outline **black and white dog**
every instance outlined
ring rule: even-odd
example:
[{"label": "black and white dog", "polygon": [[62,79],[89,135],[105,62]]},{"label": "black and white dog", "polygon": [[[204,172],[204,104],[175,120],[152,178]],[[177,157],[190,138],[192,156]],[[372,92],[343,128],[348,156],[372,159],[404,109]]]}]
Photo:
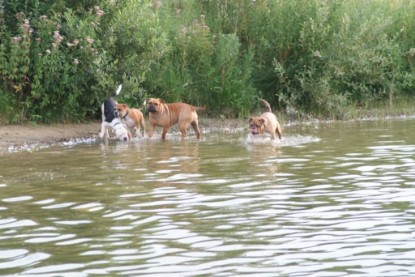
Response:
[{"label": "black and white dog", "polygon": [[[102,139],[104,138],[108,139],[109,137],[108,129],[110,128],[112,129],[116,139],[123,141],[127,141],[131,139],[131,134],[127,126],[123,123],[121,121],[115,108],[117,102],[111,97],[104,101],[101,106],[102,116],[101,130],[98,136]],[[119,85],[115,93],[114,97],[116,97],[120,92],[122,88],[122,85]]]}]

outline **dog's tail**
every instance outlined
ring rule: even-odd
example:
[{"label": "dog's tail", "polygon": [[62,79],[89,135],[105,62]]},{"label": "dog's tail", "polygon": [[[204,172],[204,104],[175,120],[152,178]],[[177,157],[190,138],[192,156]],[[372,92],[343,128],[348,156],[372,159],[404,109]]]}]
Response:
[{"label": "dog's tail", "polygon": [[122,84],[120,84],[117,89],[113,94],[112,97],[114,97],[118,96],[121,91],[122,87]]},{"label": "dog's tail", "polygon": [[265,100],[264,99],[260,99],[266,107],[268,110],[268,112],[272,112],[272,110],[269,103]]},{"label": "dog's tail", "polygon": [[192,106],[193,110],[195,111],[202,110],[200,111],[205,111],[207,108],[206,104],[205,106]]}]

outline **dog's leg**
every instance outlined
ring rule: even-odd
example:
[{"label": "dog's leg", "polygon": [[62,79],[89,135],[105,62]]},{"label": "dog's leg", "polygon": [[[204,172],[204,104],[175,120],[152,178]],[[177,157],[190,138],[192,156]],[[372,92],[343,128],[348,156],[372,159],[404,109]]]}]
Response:
[{"label": "dog's leg", "polygon": [[181,133],[182,139],[188,138],[187,137],[187,132],[188,124],[181,124],[179,127]]},{"label": "dog's leg", "polygon": [[141,132],[140,131],[140,127],[138,126],[134,126],[134,132],[135,136],[140,137],[138,138],[142,138]]},{"label": "dog's leg", "polygon": [[113,131],[112,126],[110,123],[104,121],[103,123],[102,121],[101,128],[101,133],[99,135],[101,139],[108,139],[110,138],[109,131],[110,127]]},{"label": "dog's leg", "polygon": [[276,129],[276,131],[280,140],[281,140],[282,136],[282,129],[280,124],[278,122]]},{"label": "dog's leg", "polygon": [[108,136],[108,131],[106,126],[104,122],[102,122],[101,126],[101,130],[99,134],[100,139],[102,139],[105,137],[103,136]]},{"label": "dog's leg", "polygon": [[103,138],[105,134],[106,129],[105,124],[104,106],[104,104],[101,105],[102,118],[101,129],[99,135],[100,139],[104,139]]},{"label": "dog's leg", "polygon": [[136,137],[141,137],[141,136],[138,131],[137,127],[134,126],[132,129],[130,129],[132,135]]},{"label": "dog's leg", "polygon": [[276,137],[275,130],[270,130],[269,132],[271,135],[272,140],[276,140]]},{"label": "dog's leg", "polygon": [[169,129],[169,127],[163,127],[162,136],[162,140],[165,140],[166,139],[166,135]]},{"label": "dog's leg", "polygon": [[150,139],[153,135],[155,130],[155,125],[151,125],[150,127],[149,134],[148,135]]},{"label": "dog's leg", "polygon": [[201,135],[198,125],[198,122],[197,121],[193,121],[191,124],[191,125],[193,128],[196,134],[197,139],[200,139]]},{"label": "dog's leg", "polygon": [[143,133],[143,137],[147,136],[146,135],[145,130],[145,121],[143,116],[140,121],[140,125],[142,129]]},{"label": "dog's leg", "polygon": [[101,128],[99,134],[99,138],[102,139],[103,139],[103,137],[105,133],[104,126],[102,122],[101,124]]},{"label": "dog's leg", "polygon": [[110,138],[109,132],[109,128],[107,125],[105,128],[105,138],[108,139]]}]

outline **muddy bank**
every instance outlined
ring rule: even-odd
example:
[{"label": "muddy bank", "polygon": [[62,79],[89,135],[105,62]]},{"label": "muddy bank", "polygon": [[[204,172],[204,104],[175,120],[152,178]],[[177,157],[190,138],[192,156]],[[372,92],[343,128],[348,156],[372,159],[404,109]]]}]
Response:
[{"label": "muddy bank", "polygon": [[97,136],[100,126],[99,121],[87,124],[84,123],[80,124],[64,124],[42,125],[4,125],[0,126],[0,153],[26,146],[38,144],[46,144],[67,141],[74,139],[92,137]]},{"label": "muddy bank", "polygon": [[[7,152],[13,152],[22,149],[31,148],[32,145],[46,145],[61,142],[67,142],[80,139],[97,140],[100,129],[100,121],[77,124],[64,124],[42,125],[0,125],[0,154]],[[217,119],[199,118],[200,129],[217,129],[226,132],[247,127],[247,120],[235,119]],[[156,132],[162,132],[158,128]],[[171,131],[175,131],[173,127]]]}]

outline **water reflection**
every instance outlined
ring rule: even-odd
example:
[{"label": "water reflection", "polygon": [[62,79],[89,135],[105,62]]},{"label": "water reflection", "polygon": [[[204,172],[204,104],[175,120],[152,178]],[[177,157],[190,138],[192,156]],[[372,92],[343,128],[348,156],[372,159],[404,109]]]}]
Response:
[{"label": "water reflection", "polygon": [[286,138],[277,146],[265,143],[245,143],[245,133],[233,133],[217,136],[212,132],[202,141],[171,141],[146,140],[123,143],[96,144],[49,148],[29,153],[16,153],[1,161],[0,186],[0,275],[51,276],[127,275],[181,276],[210,275],[232,276],[239,275],[286,276],[413,276],[414,237],[415,164],[412,120],[388,122],[334,123],[316,126],[294,126],[286,129]]}]

